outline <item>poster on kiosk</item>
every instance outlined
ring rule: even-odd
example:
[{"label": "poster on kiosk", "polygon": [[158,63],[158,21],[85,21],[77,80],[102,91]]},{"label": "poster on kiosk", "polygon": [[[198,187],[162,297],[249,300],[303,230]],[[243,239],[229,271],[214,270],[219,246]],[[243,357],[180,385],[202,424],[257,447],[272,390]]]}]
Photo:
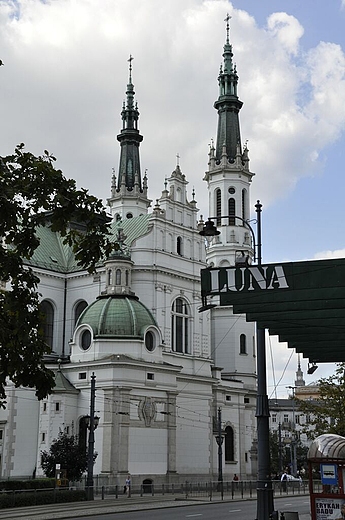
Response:
[{"label": "poster on kiosk", "polygon": [[311,506],[311,514],[312,520],[345,520],[345,495],[344,491],[345,465],[345,438],[331,434],[326,434],[320,436],[312,442],[308,452],[309,483]]}]

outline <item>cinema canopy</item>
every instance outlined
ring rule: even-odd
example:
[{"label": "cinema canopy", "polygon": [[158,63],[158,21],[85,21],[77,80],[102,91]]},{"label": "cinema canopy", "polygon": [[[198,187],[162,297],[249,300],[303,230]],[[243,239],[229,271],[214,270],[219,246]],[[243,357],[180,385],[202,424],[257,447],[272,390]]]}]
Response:
[{"label": "cinema canopy", "polygon": [[312,362],[345,362],[345,259],[311,261],[218,268],[209,268],[201,270],[201,277],[203,310],[216,305],[227,306],[232,305],[234,314],[246,314],[247,321],[257,322],[259,328],[268,329],[269,335],[277,335],[282,342],[287,342],[289,347],[294,349]]}]

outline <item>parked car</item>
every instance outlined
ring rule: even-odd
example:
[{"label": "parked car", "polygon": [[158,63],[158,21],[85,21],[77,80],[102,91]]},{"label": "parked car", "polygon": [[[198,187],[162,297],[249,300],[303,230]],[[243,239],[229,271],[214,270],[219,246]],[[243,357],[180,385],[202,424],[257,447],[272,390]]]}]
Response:
[{"label": "parked car", "polygon": [[300,482],[300,483],[302,482],[302,478],[300,476],[296,477],[292,475],[287,474],[286,477],[287,475],[287,481],[290,482]]}]

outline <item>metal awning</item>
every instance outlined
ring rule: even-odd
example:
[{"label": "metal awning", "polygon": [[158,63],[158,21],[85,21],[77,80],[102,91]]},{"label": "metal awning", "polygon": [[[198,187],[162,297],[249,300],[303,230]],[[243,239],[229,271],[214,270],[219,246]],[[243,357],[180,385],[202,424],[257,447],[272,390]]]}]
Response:
[{"label": "metal awning", "polygon": [[231,305],[235,314],[246,314],[247,321],[257,322],[259,328],[267,329],[269,334],[278,336],[280,341],[287,342],[290,348],[294,348],[312,362],[345,362],[345,259],[324,260],[274,264],[255,265],[243,267],[209,268],[201,271],[203,309],[216,305],[227,306]]}]

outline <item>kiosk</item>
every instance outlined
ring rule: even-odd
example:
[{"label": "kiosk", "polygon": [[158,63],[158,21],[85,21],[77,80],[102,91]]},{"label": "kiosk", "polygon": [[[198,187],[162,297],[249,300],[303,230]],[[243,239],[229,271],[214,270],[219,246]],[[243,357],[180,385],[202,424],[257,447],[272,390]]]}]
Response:
[{"label": "kiosk", "polygon": [[309,485],[311,508],[311,520],[345,520],[345,493],[344,489],[345,477],[345,438],[334,434],[325,434],[316,438],[309,447],[308,454]]}]

